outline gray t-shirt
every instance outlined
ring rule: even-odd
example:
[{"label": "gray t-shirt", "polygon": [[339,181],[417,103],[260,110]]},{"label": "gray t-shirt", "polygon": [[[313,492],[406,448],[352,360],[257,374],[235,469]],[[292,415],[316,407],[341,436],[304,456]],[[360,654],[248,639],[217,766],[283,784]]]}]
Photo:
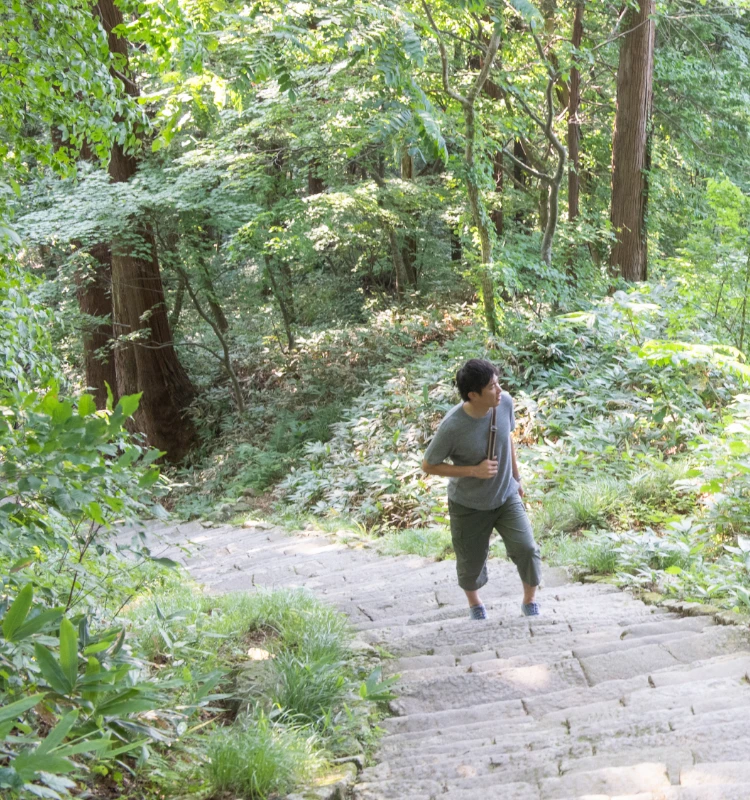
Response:
[{"label": "gray t-shirt", "polygon": [[[449,479],[448,488],[449,499],[467,507],[479,510],[490,510],[503,505],[513,492],[518,492],[518,484],[513,478],[510,434],[515,427],[513,400],[507,392],[502,392],[497,411],[497,450],[498,472],[494,478],[484,479],[466,477]],[[472,466],[480,464],[487,457],[491,412],[478,419],[471,416],[463,410],[463,403],[459,403],[446,414],[425,453],[425,460],[432,465],[440,464],[448,459],[456,466]]]}]

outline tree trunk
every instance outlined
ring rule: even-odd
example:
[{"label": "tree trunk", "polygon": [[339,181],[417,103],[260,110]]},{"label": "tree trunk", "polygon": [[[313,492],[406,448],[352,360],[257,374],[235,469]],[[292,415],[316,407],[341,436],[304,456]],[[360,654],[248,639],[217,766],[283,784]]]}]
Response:
[{"label": "tree trunk", "polygon": [[213,317],[219,329],[222,333],[226,333],[229,328],[229,324],[225,314],[221,306],[218,301],[213,282],[208,266],[204,262],[201,266],[201,275],[200,282]]},{"label": "tree trunk", "polygon": [[502,149],[495,151],[493,162],[493,174],[495,186],[495,191],[500,201],[500,206],[492,210],[490,216],[495,227],[495,230],[498,237],[502,236],[504,232],[504,214],[502,204],[502,198],[504,187],[504,162]]},{"label": "tree trunk", "polygon": [[[98,409],[105,409],[108,398],[107,385],[109,385],[114,401],[117,402],[118,394],[112,346],[114,335],[112,320],[111,277],[111,253],[108,244],[97,244],[86,247],[79,241],[72,241],[73,246],[88,253],[93,261],[88,268],[77,270],[73,277],[75,284],[79,310],[86,318],[82,334],[83,355],[86,386],[93,394]],[[51,130],[51,139],[56,152],[61,149],[68,150],[68,143],[63,140],[60,129],[53,126]],[[82,161],[92,162],[94,158],[88,141],[84,139],[77,157]],[[92,318],[100,320],[95,323]]]},{"label": "tree trunk", "polygon": [[[413,228],[404,234],[404,242],[402,250],[402,258],[405,276],[411,286],[415,289],[418,287],[418,278],[416,265],[418,244],[415,230],[417,221],[415,213],[410,213],[410,217],[413,222]],[[413,159],[405,149],[401,156],[401,179],[410,181],[413,180]]]},{"label": "tree trunk", "polygon": [[169,320],[170,328],[173,329],[177,326],[180,318],[184,302],[184,298],[186,289],[186,280],[181,272],[178,277],[178,285],[176,290],[173,308],[169,316]]},{"label": "tree trunk", "polygon": [[[580,182],[579,176],[580,162],[579,146],[580,140],[580,125],[578,117],[580,102],[580,72],[577,66],[573,66],[570,75],[570,90],[568,110],[568,125],[567,138],[569,165],[568,170],[568,221],[574,221],[579,214]],[[582,0],[577,0],[576,4],[571,42],[575,50],[580,48],[583,36],[583,24],[584,4]]]},{"label": "tree trunk", "polygon": [[611,221],[616,237],[610,259],[611,270],[628,281],[641,281],[647,278],[647,252],[646,217],[648,138],[651,112],[655,27],[652,17],[655,10],[655,0],[639,0],[639,8],[629,10],[626,26],[627,33],[622,41],[617,78],[617,104],[613,144]]},{"label": "tree trunk", "polygon": [[405,277],[405,266],[401,249],[399,245],[398,238],[395,230],[389,225],[387,230],[395,279],[395,285],[396,295],[400,300],[406,282]]},{"label": "tree trunk", "polygon": [[481,200],[480,191],[478,186],[474,153],[476,133],[475,113],[473,106],[465,105],[464,110],[466,137],[465,155],[467,170],[465,179],[472,220],[479,235],[481,250],[481,265],[479,273],[485,320],[491,335],[496,335],[498,330],[498,323],[495,308],[495,296],[494,283],[491,271],[493,262],[492,243],[487,223],[487,218]]},{"label": "tree trunk", "polygon": [[[195,436],[195,431],[185,412],[194,395],[194,390],[174,350],[153,234],[147,226],[134,222],[127,238],[112,244],[112,284],[113,318],[116,335],[120,341],[115,352],[115,365],[120,396],[142,392],[141,403],[133,419],[135,428],[144,434],[149,444],[165,452],[169,461],[179,461],[188,453]],[[127,42],[111,31],[124,21],[121,12],[112,0],[99,0],[96,10],[108,35],[110,51],[121,56],[125,66],[119,66],[125,74],[126,92],[137,97],[138,89],[127,76]],[[113,143],[108,173],[113,183],[126,183],[137,171],[134,156],[126,154],[121,144]]]},{"label": "tree trunk", "polygon": [[316,158],[308,167],[307,192],[308,196],[316,195],[324,192],[326,188],[325,181],[319,174],[319,165]]},{"label": "tree trunk", "polygon": [[462,246],[460,237],[455,231],[451,230],[450,233],[451,261],[458,264],[462,261]]},{"label": "tree trunk", "polygon": [[[504,218],[502,206],[502,198],[504,187],[504,162],[502,149],[500,147],[495,153],[493,159],[493,175],[495,187],[495,192],[498,198],[500,204],[498,208],[494,208],[490,213],[490,217],[494,225],[497,236],[502,236],[504,231]],[[503,96],[502,89],[494,82],[488,79],[485,83],[483,90],[487,96],[496,101],[502,100]]]},{"label": "tree trunk", "polygon": [[264,254],[265,271],[271,285],[272,291],[276,299],[280,309],[287,339],[288,351],[294,350],[296,345],[294,333],[292,324],[293,318],[289,308],[288,299],[280,288],[278,283],[274,275],[270,260],[268,256]]},{"label": "tree trunk", "polygon": [[[528,188],[528,173],[518,164],[514,163],[513,170],[513,176],[515,184],[525,192]],[[528,164],[528,158],[522,141],[517,138],[514,142],[513,155],[521,162]],[[526,213],[523,209],[519,209],[514,216],[515,221],[522,227],[529,229],[529,225]]]},{"label": "tree trunk", "polygon": [[[80,272],[75,274],[76,292],[80,311],[88,317],[94,317],[102,320],[97,324],[87,323],[83,336],[84,361],[86,386],[92,391],[98,409],[105,409],[108,396],[106,386],[108,384],[116,402],[118,398],[118,392],[114,356],[110,349],[113,337],[111,283],[111,254],[107,245],[95,245],[87,250],[96,263],[88,274]],[[106,359],[103,352],[107,352]]]}]

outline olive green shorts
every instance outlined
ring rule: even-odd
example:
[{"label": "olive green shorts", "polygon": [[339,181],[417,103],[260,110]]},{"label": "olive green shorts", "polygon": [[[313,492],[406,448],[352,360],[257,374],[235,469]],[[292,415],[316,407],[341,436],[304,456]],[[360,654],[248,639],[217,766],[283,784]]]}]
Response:
[{"label": "olive green shorts", "polygon": [[541,562],[539,549],[535,543],[530,523],[520,496],[515,491],[502,506],[489,510],[472,509],[449,500],[449,510],[453,547],[456,555],[458,582],[462,589],[470,591],[478,590],[487,583],[487,562],[490,538],[493,530],[497,530],[503,541],[509,558],[515,563],[522,581],[530,586],[538,586],[541,581]]}]

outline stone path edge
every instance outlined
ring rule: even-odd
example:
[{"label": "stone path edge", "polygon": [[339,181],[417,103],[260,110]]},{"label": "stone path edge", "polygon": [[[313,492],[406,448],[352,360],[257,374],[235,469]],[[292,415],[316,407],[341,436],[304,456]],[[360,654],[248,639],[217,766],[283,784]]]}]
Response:
[{"label": "stone path edge", "polygon": [[627,592],[645,604],[657,606],[682,616],[711,616],[717,624],[728,626],[750,626],[750,615],[746,615],[712,605],[669,598],[659,592],[641,592],[620,584],[609,575],[601,576],[588,575],[578,579],[571,576],[571,582],[592,583],[605,583],[615,586],[621,590]]}]

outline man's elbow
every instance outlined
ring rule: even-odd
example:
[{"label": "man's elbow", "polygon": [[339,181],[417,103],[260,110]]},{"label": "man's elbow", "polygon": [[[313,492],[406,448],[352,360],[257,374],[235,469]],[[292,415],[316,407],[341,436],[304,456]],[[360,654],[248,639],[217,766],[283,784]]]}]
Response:
[{"label": "man's elbow", "polygon": [[423,460],[422,465],[422,470],[427,474],[434,474],[434,469],[433,465],[432,465],[425,460]]}]

